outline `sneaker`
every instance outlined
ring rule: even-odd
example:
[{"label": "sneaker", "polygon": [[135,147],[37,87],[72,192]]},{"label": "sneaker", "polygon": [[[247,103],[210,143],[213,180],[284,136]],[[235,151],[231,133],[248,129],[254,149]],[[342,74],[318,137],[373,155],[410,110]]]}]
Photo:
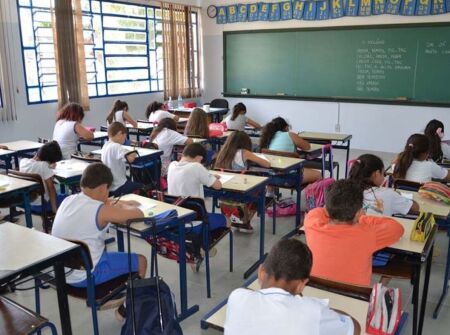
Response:
[{"label": "sneaker", "polygon": [[[209,250],[209,257],[212,258],[216,256],[218,251],[216,247],[214,247]],[[205,256],[205,252],[202,248],[200,251],[201,256],[204,258]]]},{"label": "sneaker", "polygon": [[115,316],[116,320],[120,322],[122,324],[124,324],[126,320],[126,307],[122,303],[115,311]]},{"label": "sneaker", "polygon": [[242,228],[243,227],[238,228],[238,231],[242,233],[251,234],[254,232],[253,227],[250,225],[246,226],[248,227]]},{"label": "sneaker", "polygon": [[190,266],[192,271],[195,273],[198,273],[200,269],[200,267],[203,261],[203,258],[200,258],[196,259],[194,263],[189,263]]}]

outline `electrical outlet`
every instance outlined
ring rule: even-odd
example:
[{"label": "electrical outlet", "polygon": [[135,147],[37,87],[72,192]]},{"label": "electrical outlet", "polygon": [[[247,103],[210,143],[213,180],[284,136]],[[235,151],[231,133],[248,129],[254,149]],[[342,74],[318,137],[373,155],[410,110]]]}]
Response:
[{"label": "electrical outlet", "polygon": [[340,132],[340,124],[338,123],[339,124],[335,124],[335,132]]}]

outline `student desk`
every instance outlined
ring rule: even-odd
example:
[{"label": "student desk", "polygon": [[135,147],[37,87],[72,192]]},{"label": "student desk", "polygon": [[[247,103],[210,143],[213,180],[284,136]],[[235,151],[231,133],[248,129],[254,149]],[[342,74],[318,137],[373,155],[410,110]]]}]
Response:
[{"label": "student desk", "polygon": [[[212,106],[208,112],[205,111],[210,119],[210,122],[218,123],[221,121],[221,117],[229,112],[227,108],[213,108]],[[194,109],[195,108],[191,108],[177,107],[178,108],[173,108],[169,110],[180,117],[189,118],[191,113]],[[201,108],[203,107],[199,107],[197,108]]]},{"label": "student desk", "polygon": [[[334,309],[340,310],[352,316],[360,325],[362,330],[361,334],[366,334],[364,330],[365,328],[369,303],[365,301],[339,294],[316,288],[310,286],[306,286],[303,292],[303,296],[329,300],[329,306]],[[201,318],[201,328],[206,329],[210,327],[224,332],[224,326],[226,318],[227,303],[227,299],[225,299],[205,315]],[[260,290],[260,285],[257,279],[253,278],[242,286],[252,290]],[[407,316],[404,312],[399,327],[396,334],[400,334],[402,328]],[[243,329],[243,335],[245,332]]]},{"label": "student desk", "polygon": [[[60,318],[62,330],[62,334],[68,335],[72,334],[69,306],[65,287],[66,285],[64,267],[64,260],[80,252],[81,248],[77,245],[72,243],[38,231],[30,229],[8,222],[0,224],[0,244],[2,248],[0,255],[0,286],[15,280],[29,276],[50,267],[54,268]],[[20,252],[18,252],[19,245],[27,247],[20,247]]]},{"label": "student desk", "polygon": [[[196,213],[189,209],[184,208],[152,199],[133,194],[129,194],[120,198],[123,200],[133,200],[138,202],[146,208],[149,208],[150,212],[144,213],[146,217],[159,214],[166,211],[175,209],[179,216],[167,225],[172,227],[178,227],[179,235],[179,255],[185,255],[185,224],[193,221],[196,217]],[[190,316],[199,310],[199,305],[194,305],[189,308],[187,298],[188,300],[186,266],[186,257],[179,257],[179,264],[180,296],[180,302],[181,310],[178,318],[182,320]],[[134,234],[143,239],[146,239],[152,236],[151,228],[143,222],[139,223],[134,223],[130,225],[131,234]],[[119,228],[117,231],[117,239],[118,251],[124,251],[124,243],[123,234],[127,231],[123,228]]]},{"label": "student desk", "polygon": [[16,141],[3,143],[0,143],[0,145],[2,145],[8,147],[8,150],[12,151],[15,153],[11,156],[14,158],[14,163],[16,168],[18,169],[19,167],[19,160],[18,162],[19,157],[25,156],[26,157],[30,157],[30,155],[35,153],[43,144],[38,142],[26,140],[20,140]]},{"label": "student desk", "polygon": [[304,132],[299,132],[299,136],[306,140],[314,143],[325,144],[332,144],[332,147],[338,149],[346,149],[346,158],[345,177],[347,177],[348,169],[348,165],[350,149],[350,140],[352,139],[352,135],[348,134],[334,133],[328,133],[316,132],[302,131]]},{"label": "student desk", "polygon": [[266,186],[269,182],[269,178],[265,177],[235,173],[213,171],[209,171],[213,174],[231,176],[233,177],[222,184],[222,189],[218,190],[209,187],[205,187],[205,196],[210,196],[213,198],[212,211],[214,213],[217,206],[218,199],[225,199],[249,204],[257,202],[257,211],[260,216],[260,235],[259,258],[256,263],[252,265],[246,273],[251,270],[250,274],[256,266],[259,265],[264,256],[265,232],[265,192]]},{"label": "student desk", "polygon": [[25,216],[26,224],[28,228],[33,228],[31,209],[29,193],[33,190],[39,188],[39,184],[35,182],[25,180],[4,175],[0,175],[0,198],[8,199],[18,194],[22,196],[23,201],[23,205],[25,212]]},{"label": "student desk", "polygon": [[97,146],[102,147],[104,144],[108,139],[108,133],[104,131],[95,131],[93,140],[88,141],[83,139],[80,139],[78,146],[78,150],[81,151],[81,145],[86,145]]},{"label": "student desk", "polygon": [[154,123],[147,121],[138,121],[137,123],[137,127],[135,127],[128,123],[126,125],[128,132],[128,136],[131,135],[136,135],[137,141],[140,141],[140,137],[141,135],[145,136],[149,136],[155,126]]},{"label": "student desk", "polygon": [[76,158],[71,158],[71,159],[58,162],[54,171],[56,179],[60,182],[61,190],[62,193],[65,193],[65,186],[70,186],[77,185],[80,181],[82,175],[85,169],[90,163],[82,160],[74,159]]},{"label": "student desk", "polygon": [[[269,185],[280,187],[293,187],[296,191],[296,197],[297,209],[294,229],[289,233],[288,233],[286,237],[291,236],[297,233],[298,228],[301,224],[301,210],[300,206],[301,202],[301,196],[303,172],[303,165],[305,161],[304,159],[265,154],[255,154],[270,161],[272,167],[268,168],[264,168],[256,166],[250,167],[250,172],[254,171],[269,178],[268,186]],[[276,234],[276,217],[274,214],[273,219],[273,234]],[[275,212],[276,203],[273,201],[273,211]]]}]

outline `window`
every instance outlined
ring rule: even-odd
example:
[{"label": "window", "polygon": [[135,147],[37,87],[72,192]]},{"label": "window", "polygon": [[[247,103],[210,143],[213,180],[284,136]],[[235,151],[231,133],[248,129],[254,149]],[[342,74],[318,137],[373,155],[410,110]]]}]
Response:
[{"label": "window", "polygon": [[[82,0],[83,20],[87,78],[90,96],[94,97],[124,94],[162,91],[164,86],[163,77],[163,70],[161,10],[157,7],[111,1],[91,0]],[[24,64],[28,98],[28,103],[38,103],[57,100],[55,63],[50,11],[51,0],[17,0],[19,14]],[[194,45],[193,56],[196,60],[194,70],[198,78],[198,32],[197,13],[193,13],[192,28],[194,32]]]}]

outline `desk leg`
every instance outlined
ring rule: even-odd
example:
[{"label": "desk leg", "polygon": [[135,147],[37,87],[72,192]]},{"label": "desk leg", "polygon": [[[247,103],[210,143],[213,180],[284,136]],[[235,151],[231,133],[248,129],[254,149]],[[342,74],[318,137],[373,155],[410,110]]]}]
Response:
[{"label": "desk leg", "polygon": [[346,161],[345,174],[345,178],[347,178],[348,174],[348,166],[350,150],[350,140],[349,140],[347,145],[346,156]]},{"label": "desk leg", "polygon": [[181,311],[177,318],[181,321],[186,318],[195,313],[199,310],[199,306],[195,305],[188,309],[188,300],[187,283],[186,265],[186,261],[185,230],[185,222],[179,222],[179,269],[180,291],[180,305]]},{"label": "desk leg", "polygon": [[440,297],[436,307],[433,313],[433,318],[435,319],[439,316],[440,310],[443,304],[443,303],[447,296],[449,288],[448,281],[449,281],[450,269],[450,226],[447,230],[448,240],[449,238],[448,245],[447,258],[446,263],[446,267],[444,275],[444,279],[442,293]]},{"label": "desk leg", "polygon": [[31,210],[30,200],[28,192],[23,192],[22,194],[24,207],[25,213],[26,225],[28,228],[32,228],[33,226]]},{"label": "desk leg", "polygon": [[429,283],[431,268],[432,260],[434,245],[431,248],[427,259],[425,275],[423,287],[423,290],[421,302],[418,329],[418,334],[421,335],[422,333],[424,321],[425,312],[426,308],[428,293]]},{"label": "desk leg", "polygon": [[414,266],[413,288],[412,304],[413,302],[413,318],[412,331],[413,335],[417,335],[417,327],[418,321],[417,323],[418,313],[419,296],[420,282],[421,268],[420,264],[418,264]]},{"label": "desk leg", "polygon": [[66,289],[65,288],[66,282],[63,262],[59,261],[54,264],[56,284],[58,299],[58,304],[61,324],[62,334],[67,335],[71,335],[72,333],[69,307]]}]

